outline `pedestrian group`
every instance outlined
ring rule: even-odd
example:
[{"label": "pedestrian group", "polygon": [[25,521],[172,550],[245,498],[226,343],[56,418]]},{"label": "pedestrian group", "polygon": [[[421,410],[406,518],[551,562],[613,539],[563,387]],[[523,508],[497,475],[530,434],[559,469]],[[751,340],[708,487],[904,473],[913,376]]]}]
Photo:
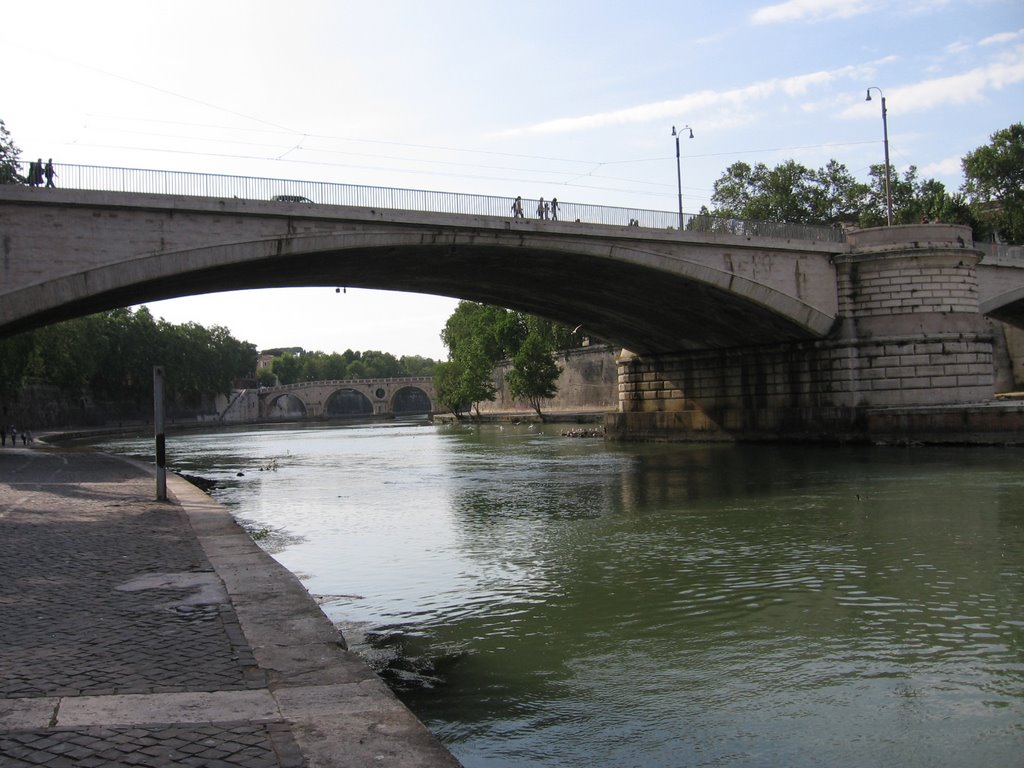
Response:
[{"label": "pedestrian group", "polygon": [[[12,447],[17,447],[18,431],[14,425],[7,427],[0,424],[0,445],[6,446],[9,434]],[[34,440],[31,432],[27,430],[22,430],[20,434],[23,447],[33,443]]]},{"label": "pedestrian group", "polygon": [[40,157],[37,161],[32,161],[29,166],[27,181],[29,185],[34,187],[43,185],[45,179],[45,187],[50,188],[55,188],[54,179],[57,175],[54,169],[52,158],[48,159],[45,165]]},{"label": "pedestrian group", "polygon": [[[548,204],[542,196],[539,200],[537,208],[537,217],[541,220],[558,220],[559,204],[557,198],[553,198]],[[524,218],[522,197],[518,195],[512,203],[511,210],[514,218]]]}]

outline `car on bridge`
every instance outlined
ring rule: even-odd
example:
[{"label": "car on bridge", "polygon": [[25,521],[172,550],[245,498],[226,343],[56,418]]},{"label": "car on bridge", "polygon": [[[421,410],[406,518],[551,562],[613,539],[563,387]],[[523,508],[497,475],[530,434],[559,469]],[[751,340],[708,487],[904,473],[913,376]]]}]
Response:
[{"label": "car on bridge", "polygon": [[313,201],[306,197],[291,195],[277,195],[272,198],[272,200],[277,202],[298,203],[313,203]]}]

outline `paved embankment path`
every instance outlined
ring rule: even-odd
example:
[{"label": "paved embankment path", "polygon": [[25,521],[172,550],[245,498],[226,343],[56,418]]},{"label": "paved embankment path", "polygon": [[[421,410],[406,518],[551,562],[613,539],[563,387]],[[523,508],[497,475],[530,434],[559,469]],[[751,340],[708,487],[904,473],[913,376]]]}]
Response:
[{"label": "paved embankment path", "polygon": [[96,453],[0,447],[0,765],[7,767],[226,766],[285,768],[333,766],[447,768],[459,765],[360,659],[344,649],[344,641],[294,576],[261,550],[220,505],[179,477],[168,475],[169,502],[156,502],[152,470],[128,460]]}]

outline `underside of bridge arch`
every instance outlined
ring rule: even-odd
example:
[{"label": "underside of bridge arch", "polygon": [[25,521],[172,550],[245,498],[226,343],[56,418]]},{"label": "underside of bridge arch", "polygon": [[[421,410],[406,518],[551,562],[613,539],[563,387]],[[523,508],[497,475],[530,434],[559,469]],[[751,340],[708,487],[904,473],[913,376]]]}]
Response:
[{"label": "underside of bridge arch", "polygon": [[[496,235],[479,241],[448,232],[433,236],[404,232],[385,236],[360,233],[292,239],[285,250],[263,240],[150,256],[133,261],[131,271],[117,264],[65,277],[9,295],[8,300],[36,308],[2,330],[9,332],[106,309],[181,296],[235,290],[280,287],[342,286],[432,294],[483,302],[542,316],[576,327],[584,334],[645,354],[823,338],[835,319],[796,299],[764,285],[681,258],[673,258],[625,244],[583,243]],[[50,307],[41,297],[57,294],[68,297]]]},{"label": "underside of bridge arch", "polygon": [[351,388],[343,388],[332,393],[325,403],[324,412],[326,417],[344,417],[372,415],[374,411],[372,403],[363,393]]},{"label": "underside of bridge arch", "polygon": [[293,394],[285,393],[276,397],[268,403],[266,417],[270,419],[295,419],[304,418],[307,414],[307,409],[305,404],[300,398]]},{"label": "underside of bridge arch", "polygon": [[979,310],[982,314],[1018,328],[1024,329],[1024,287],[1021,287],[980,303]]},{"label": "underside of bridge arch", "polygon": [[424,390],[418,387],[410,386],[405,386],[396,391],[391,402],[391,409],[394,414],[399,415],[422,414],[430,413],[433,409],[430,398]]}]

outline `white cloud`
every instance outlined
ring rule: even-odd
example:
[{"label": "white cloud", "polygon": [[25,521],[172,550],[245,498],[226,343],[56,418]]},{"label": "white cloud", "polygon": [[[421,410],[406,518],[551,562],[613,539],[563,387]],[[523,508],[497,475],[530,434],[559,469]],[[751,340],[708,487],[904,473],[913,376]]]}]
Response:
[{"label": "white cloud", "polygon": [[[975,68],[960,74],[926,80],[915,84],[886,89],[887,105],[891,112],[895,104],[899,112],[905,114],[927,111],[939,107],[946,107],[984,101],[990,93],[1024,81],[1024,44],[984,66]],[[878,108],[859,103],[841,112],[840,118],[862,118],[874,113]]]},{"label": "white cloud", "polygon": [[751,104],[779,95],[796,98],[841,79],[863,78],[873,67],[868,66],[852,66],[757,82],[735,89],[723,91],[704,90],[688,94],[680,98],[582,116],[561,118],[501,132],[500,137],[574,133],[618,125],[677,120],[682,115],[696,115],[714,113],[716,122],[722,124],[735,124],[737,115],[751,109]]},{"label": "white cloud", "polygon": [[959,154],[936,161],[930,162],[918,169],[922,178],[941,176],[955,176],[961,173],[962,169],[962,158]]},{"label": "white cloud", "polygon": [[751,16],[751,22],[755,24],[771,24],[802,21],[813,22],[832,19],[845,19],[874,10],[878,3],[871,0],[787,0],[786,2],[760,7]]},{"label": "white cloud", "polygon": [[979,45],[984,46],[1007,43],[1024,37],[1024,29],[1013,32],[1006,32],[994,34],[979,41]]}]

